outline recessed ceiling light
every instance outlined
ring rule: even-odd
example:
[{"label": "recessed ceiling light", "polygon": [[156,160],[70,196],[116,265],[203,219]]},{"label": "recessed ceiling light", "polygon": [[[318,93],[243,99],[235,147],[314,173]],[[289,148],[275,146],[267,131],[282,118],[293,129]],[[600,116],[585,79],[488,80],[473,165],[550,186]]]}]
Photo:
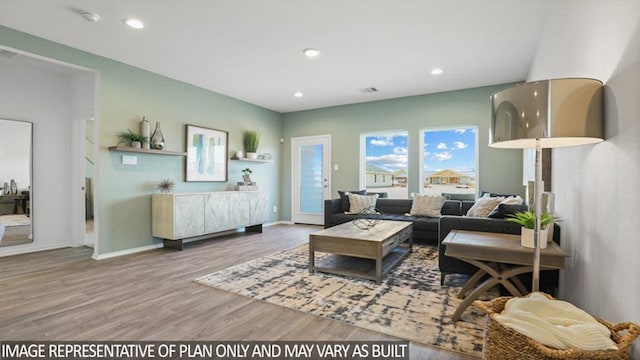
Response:
[{"label": "recessed ceiling light", "polygon": [[124,19],[123,22],[130,27],[136,29],[142,29],[146,26],[144,24],[141,20],[134,18],[127,18],[129,19]]},{"label": "recessed ceiling light", "polygon": [[311,48],[307,48],[303,50],[304,55],[311,58],[314,57],[318,56],[320,52],[318,49]]},{"label": "recessed ceiling light", "polygon": [[294,97],[298,97],[299,98],[304,96],[304,94],[303,93],[298,91],[299,92],[295,92],[294,95]]},{"label": "recessed ceiling light", "polygon": [[98,14],[87,11],[81,11],[80,14],[84,19],[90,22],[96,23],[97,22],[100,20],[100,16]]},{"label": "recessed ceiling light", "polygon": [[439,68],[436,68],[431,71],[432,76],[433,75],[439,75],[443,73],[443,70]]}]

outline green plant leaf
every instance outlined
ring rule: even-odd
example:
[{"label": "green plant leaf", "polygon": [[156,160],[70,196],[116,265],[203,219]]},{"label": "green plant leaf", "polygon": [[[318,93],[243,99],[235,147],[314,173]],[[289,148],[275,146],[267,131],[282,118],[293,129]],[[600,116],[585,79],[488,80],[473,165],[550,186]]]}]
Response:
[{"label": "green plant leaf", "polygon": [[[535,214],[534,210],[530,210],[523,212],[517,212],[511,215],[508,215],[507,221],[510,221],[521,225],[526,228],[533,229],[535,226]],[[540,224],[542,229],[546,228],[547,225],[551,224],[556,221],[556,218],[546,212],[542,212],[540,220]]]},{"label": "green plant leaf", "polygon": [[243,142],[244,148],[247,153],[249,152],[256,153],[258,148],[260,137],[259,133],[256,131],[248,130],[243,133]]}]

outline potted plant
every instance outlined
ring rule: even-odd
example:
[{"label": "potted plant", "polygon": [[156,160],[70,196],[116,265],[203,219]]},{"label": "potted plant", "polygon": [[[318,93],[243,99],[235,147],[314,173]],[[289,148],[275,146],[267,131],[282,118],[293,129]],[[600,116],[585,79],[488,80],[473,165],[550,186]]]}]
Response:
[{"label": "potted plant", "polygon": [[247,158],[252,159],[257,159],[257,149],[259,144],[260,136],[258,132],[252,130],[248,130],[243,133],[243,142],[245,153]]},{"label": "potted plant", "polygon": [[129,129],[126,131],[124,131],[117,134],[118,138],[118,144],[125,144],[134,148],[142,148],[142,144],[146,143],[150,140],[148,138],[143,136],[144,135],[136,134]]},{"label": "potted plant", "polygon": [[252,172],[252,170],[250,168],[246,168],[242,170],[242,172],[243,180],[245,184],[250,184],[251,182],[250,175]]},{"label": "potted plant", "polygon": [[173,180],[169,179],[165,179],[158,182],[157,187],[162,193],[170,193],[174,190],[175,186],[175,182]]},{"label": "potted plant", "polygon": [[[506,220],[516,223],[522,226],[521,239],[521,245],[524,247],[534,248],[535,214],[534,210],[529,210],[524,212],[517,212],[509,216]],[[540,248],[546,248],[549,237],[547,225],[552,224],[556,221],[555,217],[547,212],[543,212],[541,215],[540,229]]]}]

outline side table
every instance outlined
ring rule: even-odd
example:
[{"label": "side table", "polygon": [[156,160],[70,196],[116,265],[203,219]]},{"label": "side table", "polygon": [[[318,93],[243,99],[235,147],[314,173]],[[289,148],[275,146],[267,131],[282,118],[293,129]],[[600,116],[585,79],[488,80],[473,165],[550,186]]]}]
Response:
[{"label": "side table", "polygon": [[[454,322],[458,321],[464,310],[483,294],[500,283],[514,296],[521,296],[528,293],[522,282],[515,276],[533,271],[533,253],[534,249],[522,247],[520,243],[520,235],[457,230],[452,230],[444,240],[442,244],[446,246],[445,255],[460,259],[479,268],[478,272],[471,276],[458,295],[463,301],[456,310],[452,318]],[[540,262],[541,270],[547,270],[564,269],[565,251],[553,242],[546,248],[541,250],[541,257]],[[490,277],[472,291],[468,296],[466,295],[487,273]]]}]

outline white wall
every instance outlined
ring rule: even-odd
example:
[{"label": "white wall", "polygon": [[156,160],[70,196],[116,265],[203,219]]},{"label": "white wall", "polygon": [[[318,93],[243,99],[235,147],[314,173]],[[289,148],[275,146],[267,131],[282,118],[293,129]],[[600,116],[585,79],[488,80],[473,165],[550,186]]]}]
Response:
[{"label": "white wall", "polygon": [[[587,147],[553,149],[553,191],[556,195],[556,211],[562,220],[563,246],[568,252],[567,269],[562,273],[560,296],[592,314],[613,322],[632,321],[640,325],[640,240],[640,223],[637,214],[640,201],[640,87],[640,2],[623,0],[567,2],[565,12],[556,14],[550,19],[528,79],[529,81],[561,77],[591,77],[605,82],[605,142]],[[636,340],[632,358],[640,360],[640,347]]]},{"label": "white wall", "polygon": [[78,204],[73,204],[69,197],[72,191],[79,191],[75,180],[77,171],[72,164],[74,158],[72,148],[74,143],[72,102],[71,98],[75,71],[59,65],[50,65],[40,60],[27,59],[18,57],[12,60],[0,59],[0,118],[28,121],[33,123],[33,177],[31,210],[34,229],[34,243],[0,248],[0,256],[22,253],[69,246],[76,235],[72,230],[84,218],[76,219]]}]

